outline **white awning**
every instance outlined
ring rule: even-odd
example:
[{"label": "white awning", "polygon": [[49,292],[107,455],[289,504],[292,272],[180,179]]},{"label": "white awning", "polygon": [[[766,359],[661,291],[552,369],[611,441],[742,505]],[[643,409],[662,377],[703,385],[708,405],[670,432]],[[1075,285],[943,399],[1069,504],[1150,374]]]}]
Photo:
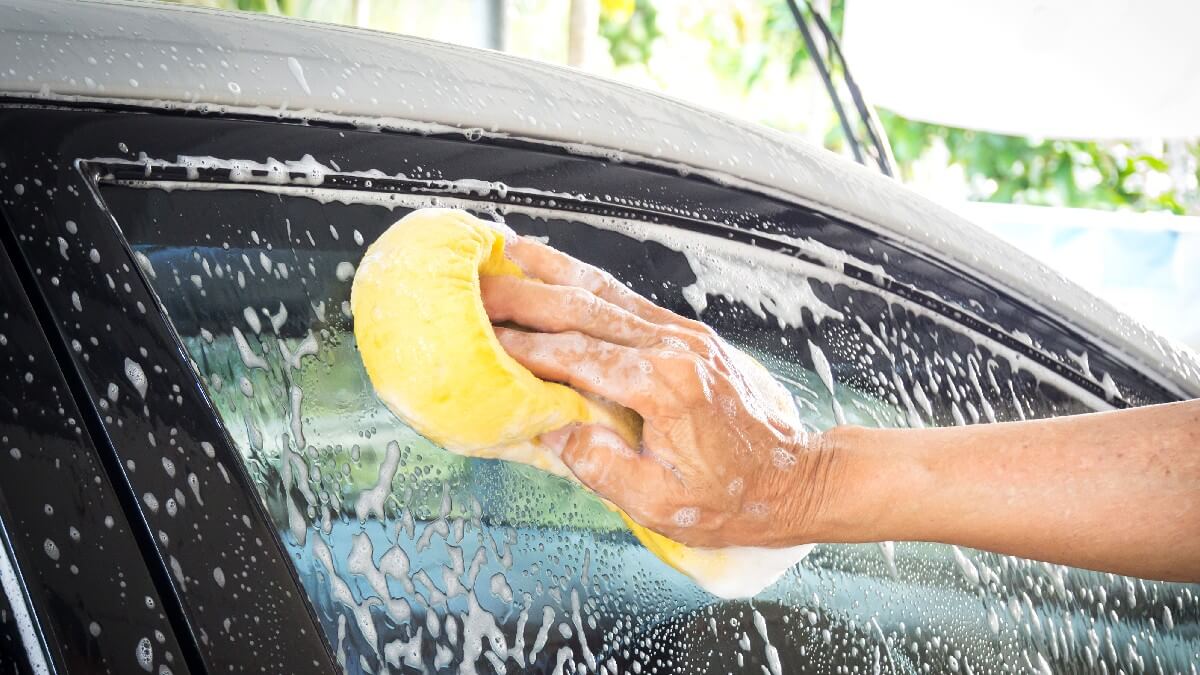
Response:
[{"label": "white awning", "polygon": [[1019,135],[1053,138],[1187,138],[1200,136],[1200,3],[1193,0],[1099,0],[1084,2],[1066,0],[847,0],[844,28],[846,59],[869,101],[910,118],[942,124]]}]

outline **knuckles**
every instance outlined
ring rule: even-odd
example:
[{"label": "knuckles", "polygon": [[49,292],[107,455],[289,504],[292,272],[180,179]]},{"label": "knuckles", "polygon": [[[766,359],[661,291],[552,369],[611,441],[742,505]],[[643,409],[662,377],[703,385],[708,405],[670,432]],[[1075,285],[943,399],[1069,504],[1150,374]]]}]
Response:
[{"label": "knuckles", "polygon": [[694,340],[697,346],[695,348],[696,352],[711,359],[723,353],[721,339],[714,334],[710,335],[701,334],[694,337]]},{"label": "knuckles", "polygon": [[[662,379],[661,385],[672,393],[680,405],[689,408],[710,403],[714,384],[714,378],[705,359],[691,352],[672,352],[659,356],[656,371]],[[686,408],[683,412],[689,412]]]},{"label": "knuckles", "polygon": [[582,316],[592,316],[599,310],[599,299],[593,294],[581,288],[559,286],[561,287],[552,287],[561,299],[561,306],[565,309]]},{"label": "knuckles", "polygon": [[663,334],[658,341],[658,346],[663,349],[674,351],[688,351],[699,356],[710,359],[723,354],[723,341],[705,325],[699,324],[704,330],[699,330],[677,325],[663,327]]}]

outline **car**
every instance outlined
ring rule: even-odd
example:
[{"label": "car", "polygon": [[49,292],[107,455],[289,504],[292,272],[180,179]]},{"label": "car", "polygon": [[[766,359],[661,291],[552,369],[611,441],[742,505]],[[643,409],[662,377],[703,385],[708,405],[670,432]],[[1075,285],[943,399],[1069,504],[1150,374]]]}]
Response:
[{"label": "car", "polygon": [[405,37],[279,19],[157,4],[2,0],[0,15],[0,671],[21,673],[782,672],[842,673],[1017,672],[1193,673],[1200,658],[1200,586],[1118,576],[940,544],[824,545],[751,600],[724,600],[708,594],[640,547],[617,516],[587,491],[529,468],[448,454],[401,423],[376,398],[356,352],[348,300],[356,264],[368,245],[406,212],[430,205],[466,209],[596,264],[660,305],[701,320],[772,369],[810,425],[935,426],[1049,417],[1180,400],[1200,395],[1200,362],[1024,255],[883,175],[784,135],[654,94],[551,65]]}]

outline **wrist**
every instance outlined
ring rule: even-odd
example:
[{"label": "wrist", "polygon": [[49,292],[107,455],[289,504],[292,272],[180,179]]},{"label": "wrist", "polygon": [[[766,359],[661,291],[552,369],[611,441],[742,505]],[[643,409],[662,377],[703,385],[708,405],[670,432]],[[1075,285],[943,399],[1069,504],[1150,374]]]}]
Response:
[{"label": "wrist", "polygon": [[816,452],[823,454],[827,469],[810,477],[818,494],[805,529],[808,540],[830,543],[858,543],[912,538],[913,521],[921,513],[917,498],[927,491],[928,477],[916,453],[904,442],[912,431],[875,429],[853,426],[838,426],[821,433],[814,444]]},{"label": "wrist", "polygon": [[782,507],[778,514],[776,538],[780,540],[776,545],[788,546],[840,540],[830,534],[839,531],[847,501],[844,497],[846,486],[855,483],[847,478],[846,453],[852,445],[852,434],[849,427],[839,427],[814,434],[800,433],[785,444],[791,455],[799,459],[794,471],[772,473],[782,481],[771,488]]}]

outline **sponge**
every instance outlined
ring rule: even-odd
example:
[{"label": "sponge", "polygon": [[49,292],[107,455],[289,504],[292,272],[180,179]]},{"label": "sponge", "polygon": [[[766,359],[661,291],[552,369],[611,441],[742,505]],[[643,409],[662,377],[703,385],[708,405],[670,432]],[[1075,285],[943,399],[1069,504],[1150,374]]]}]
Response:
[{"label": "sponge", "polygon": [[[406,424],[446,450],[464,455],[521,462],[566,478],[574,478],[559,457],[539,441],[540,435],[572,423],[600,423],[619,433],[632,447],[640,446],[641,420],[636,413],[611,402],[536,377],[505,352],[496,337],[482,303],[479,277],[497,275],[523,276],[521,270],[504,256],[504,234],[497,228],[461,210],[423,209],[412,212],[393,225],[369,247],[356,272],[351,298],[355,335],[365,368],[380,399]],[[703,588],[721,597],[749,597],[768,585],[807,553],[809,546],[780,549],[741,547],[708,550],[685,546],[641,526],[619,511],[637,539],[663,561],[696,581]]]}]

